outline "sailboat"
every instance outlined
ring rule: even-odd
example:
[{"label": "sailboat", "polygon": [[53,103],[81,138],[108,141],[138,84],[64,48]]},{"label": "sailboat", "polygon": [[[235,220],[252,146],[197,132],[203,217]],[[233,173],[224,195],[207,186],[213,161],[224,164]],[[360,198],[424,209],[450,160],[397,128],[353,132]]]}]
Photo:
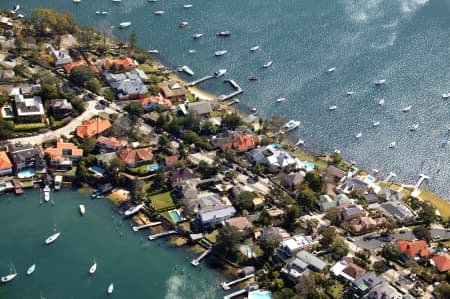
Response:
[{"label": "sailboat", "polygon": [[92,266],[90,267],[89,272],[90,274],[94,274],[96,272],[97,266],[97,264],[94,259],[94,262]]},{"label": "sailboat", "polygon": [[3,283],[7,283],[13,280],[18,274],[15,269],[13,265],[10,268],[10,274],[6,275],[7,276],[2,276],[0,280]]},{"label": "sailboat", "polygon": [[114,286],[112,282],[108,287],[107,292],[108,294],[112,294],[114,290]]},{"label": "sailboat", "polygon": [[31,275],[35,270],[36,268],[36,264],[34,264],[30,266],[27,270],[27,275]]}]

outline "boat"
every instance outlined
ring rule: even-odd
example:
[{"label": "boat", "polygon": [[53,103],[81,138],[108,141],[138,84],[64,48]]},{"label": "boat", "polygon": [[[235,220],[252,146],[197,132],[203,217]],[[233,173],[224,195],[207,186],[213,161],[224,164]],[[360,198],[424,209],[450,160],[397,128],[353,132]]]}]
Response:
[{"label": "boat", "polygon": [[222,37],[227,37],[231,35],[231,32],[229,31],[220,31],[222,32],[217,32],[216,35]]},{"label": "boat", "polygon": [[263,65],[263,68],[268,68],[272,65],[273,61],[270,61],[266,63]]},{"label": "boat", "polygon": [[214,72],[215,77],[220,77],[226,74],[227,70],[225,69],[219,69],[218,71]]},{"label": "boat", "polygon": [[333,111],[337,109],[337,106],[335,105],[333,105],[328,108],[330,109],[328,110]]},{"label": "boat", "polygon": [[148,50],[148,53],[153,54],[158,54],[159,52],[160,51],[156,49],[155,49]]},{"label": "boat", "polygon": [[361,132],[358,133],[354,136],[358,139],[362,137],[363,133]]},{"label": "boat", "polygon": [[280,103],[283,102],[287,101],[289,99],[285,98],[280,98],[276,99],[276,102]]},{"label": "boat", "polygon": [[382,85],[387,81],[385,79],[382,79],[374,81],[374,84],[378,86],[381,85]]},{"label": "boat", "polygon": [[332,67],[328,69],[327,72],[327,73],[331,73],[335,71],[336,67]]},{"label": "boat", "polygon": [[380,105],[384,105],[385,104],[385,100],[383,99],[379,99],[378,104]]},{"label": "boat", "polygon": [[191,76],[195,75],[194,74],[194,72],[187,66],[185,65],[180,68],[187,74]]},{"label": "boat", "polygon": [[112,2],[116,2],[117,3],[122,1],[120,0],[112,0]]},{"label": "boat", "polygon": [[162,10],[158,10],[154,11],[154,14],[157,15],[163,15],[164,13],[164,11]]},{"label": "boat", "polygon": [[1,277],[1,282],[3,283],[7,283],[13,280],[18,274],[17,273],[14,273]]},{"label": "boat", "polygon": [[258,77],[256,76],[253,76],[249,77],[250,82],[251,81],[254,81],[258,80]]},{"label": "boat", "polygon": [[355,94],[355,92],[353,91],[347,91],[346,94],[346,96],[351,96]]},{"label": "boat", "polygon": [[191,49],[187,51],[189,52],[188,53],[192,54],[197,52],[196,51],[195,49]]},{"label": "boat", "polygon": [[220,50],[215,52],[215,56],[222,56],[226,54],[227,52],[227,50]]},{"label": "boat", "polygon": [[280,131],[284,133],[290,132],[291,131],[297,128],[302,123],[299,121],[294,120],[290,120],[285,124],[284,124]]},{"label": "boat", "polygon": [[17,18],[21,19],[25,17],[25,15],[21,14],[17,14]]},{"label": "boat", "polygon": [[182,21],[179,23],[179,27],[182,28],[183,28],[189,25],[190,24],[186,21]]},{"label": "boat", "polygon": [[187,9],[190,8],[192,8],[193,5],[191,4],[184,4],[183,7]]},{"label": "boat", "polygon": [[446,99],[450,98],[450,92],[448,92],[443,94],[442,93],[442,98],[445,99]]},{"label": "boat", "polygon": [[389,146],[389,148],[394,148],[396,146],[396,142],[394,141],[395,142],[391,142]]},{"label": "boat", "polygon": [[43,189],[44,195],[44,201],[47,202],[49,201],[50,197],[50,188],[48,184],[47,183]]},{"label": "boat", "polygon": [[298,139],[298,140],[295,144],[295,146],[299,146],[304,145],[304,140],[302,139]]},{"label": "boat", "polygon": [[257,113],[257,108],[256,107],[252,107],[251,110],[252,113],[255,114]]},{"label": "boat", "polygon": [[259,50],[260,46],[258,45],[259,46],[255,46],[251,48],[250,49],[251,52],[257,52],[255,51]]},{"label": "boat", "polygon": [[148,0],[148,2],[157,2],[159,0]]},{"label": "boat", "polygon": [[109,13],[106,11],[96,11],[96,15],[106,15]]},{"label": "boat", "polygon": [[376,121],[371,124],[373,125],[371,126],[376,127],[380,125],[380,122],[378,121]]},{"label": "boat", "polygon": [[335,149],[333,152],[337,154],[341,154],[341,151],[339,149]]},{"label": "boat", "polygon": [[114,287],[112,282],[108,287],[107,289],[107,293],[110,294],[112,294],[114,290]]},{"label": "boat", "polygon": [[89,272],[90,274],[94,274],[96,272],[97,266],[97,264],[94,259],[94,262],[92,266],[90,267]]},{"label": "boat", "polygon": [[413,105],[409,105],[405,107],[401,110],[404,112],[407,112],[411,110],[412,106]]},{"label": "boat", "polygon": [[449,142],[448,140],[444,140],[443,142],[442,140],[441,146],[446,146],[450,143]]},{"label": "boat", "polygon": [[81,0],[73,0],[73,3],[81,3]]},{"label": "boat", "polygon": [[82,204],[79,205],[79,210],[81,215],[84,216],[84,215],[86,211],[85,206]]},{"label": "boat", "polygon": [[204,34],[202,33],[197,33],[193,35],[193,38],[196,39],[201,39],[199,38],[203,37]]},{"label": "boat", "polygon": [[119,24],[119,28],[122,29],[129,27],[131,24],[131,22],[122,22]]},{"label": "boat", "polygon": [[28,274],[26,275],[30,275],[35,271],[36,267],[36,264],[31,265],[29,268],[28,268],[26,273]]},{"label": "boat", "polygon": [[20,8],[20,5],[19,4],[15,4],[10,12],[12,13],[16,13]]},{"label": "boat", "polygon": [[61,233],[57,232],[59,233],[56,233],[50,236],[45,240],[45,244],[48,245],[56,241],[59,237]]},{"label": "boat", "polygon": [[411,126],[410,126],[409,130],[410,128],[410,131],[415,131],[419,128],[419,124],[415,124]]},{"label": "boat", "polygon": [[139,205],[132,207],[124,212],[125,217],[126,216],[130,216],[136,213],[140,210],[146,205],[144,204],[139,204]]}]

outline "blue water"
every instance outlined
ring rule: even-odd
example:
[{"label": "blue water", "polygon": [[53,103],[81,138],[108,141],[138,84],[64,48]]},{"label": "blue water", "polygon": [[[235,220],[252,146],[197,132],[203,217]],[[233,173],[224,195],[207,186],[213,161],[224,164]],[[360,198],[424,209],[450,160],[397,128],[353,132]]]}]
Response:
[{"label": "blue water", "polygon": [[[209,1],[191,0],[192,9],[184,9],[182,0],[150,2],[146,0],[124,0],[119,4],[106,0],[93,0],[75,4],[68,0],[30,0],[21,4],[24,14],[29,14],[32,7],[45,6],[70,12],[78,22],[106,31],[124,21],[133,22],[127,30],[112,30],[118,36],[126,40],[132,31],[136,32],[140,46],[150,49],[159,49],[161,59],[173,66],[187,65],[196,73],[193,78],[180,74],[186,80],[196,79],[222,68],[229,70],[226,77],[234,79],[244,88],[238,107],[244,111],[254,106],[262,116],[281,115],[288,119],[299,119],[302,123],[301,127],[288,135],[294,141],[301,137],[305,142],[306,149],[318,152],[339,149],[347,160],[355,160],[360,168],[378,168],[381,178],[393,170],[401,181],[415,184],[421,172],[432,178],[425,186],[450,199],[449,180],[450,148],[441,146],[441,141],[449,139],[449,101],[441,100],[441,94],[448,91],[450,78],[448,67],[450,56],[448,38],[450,2],[443,0],[307,0]],[[218,94],[230,92],[230,86],[218,79],[203,82],[200,87]],[[229,29],[233,34],[228,38],[217,38],[215,32]],[[214,57],[213,52],[224,48],[229,52],[221,57]],[[0,6],[10,8],[17,0],[3,0]],[[383,78],[387,80],[384,86],[374,86],[373,81]],[[95,10],[108,10],[109,16],[95,16]],[[417,132],[410,132],[409,127],[417,122],[420,126]],[[162,17],[152,14],[157,8],[166,11]],[[262,65],[271,59],[274,63],[270,68],[263,69]],[[184,20],[190,22],[186,28],[179,28],[178,23]],[[198,32],[206,34],[196,41],[191,36]],[[253,54],[249,48],[259,44],[262,48]],[[289,100],[281,104],[274,101],[283,96]],[[413,105],[408,113],[400,112],[406,105]],[[354,96],[344,97],[347,90],[356,91]],[[378,98],[385,98],[385,106],[378,105]],[[337,105],[337,111],[328,111],[329,105]],[[259,81],[248,81],[252,75],[259,76]],[[398,144],[393,150],[388,147],[393,140]],[[336,72],[326,73],[327,69],[336,66]],[[371,127],[373,121],[379,121],[381,126]],[[364,134],[359,140],[353,136],[359,132]],[[196,54],[188,54],[189,49],[196,49]]]},{"label": "blue water", "polygon": [[21,178],[27,178],[33,176],[34,172],[34,170],[32,169],[27,169],[23,170],[18,173],[18,177]]},{"label": "blue water", "polygon": [[315,165],[312,163],[311,162],[303,161],[303,167],[304,167],[306,171],[313,171],[315,169]]},{"label": "blue water", "polygon": [[146,168],[150,171],[156,171],[160,168],[159,165],[160,164],[153,164],[151,165],[150,165]]},{"label": "blue water", "polygon": [[172,219],[175,223],[181,221],[181,218],[179,214],[176,210],[172,210],[170,211],[169,212],[169,213]]},{"label": "blue water", "polygon": [[106,171],[106,170],[97,166],[93,166],[91,167],[93,171],[98,173],[102,175],[104,175]]},{"label": "blue water", "polygon": [[270,299],[272,298],[272,294],[269,292],[265,291],[261,291],[257,290],[257,291],[250,292],[248,296],[248,299]]}]

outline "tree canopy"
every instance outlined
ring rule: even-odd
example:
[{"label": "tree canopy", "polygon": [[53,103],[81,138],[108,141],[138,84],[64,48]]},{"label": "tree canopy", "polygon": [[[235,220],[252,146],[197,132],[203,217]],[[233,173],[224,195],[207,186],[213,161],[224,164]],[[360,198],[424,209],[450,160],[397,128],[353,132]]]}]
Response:
[{"label": "tree canopy", "polygon": [[73,68],[70,73],[70,80],[78,84],[85,86],[86,83],[93,78],[93,74],[91,70],[88,66],[82,65]]}]

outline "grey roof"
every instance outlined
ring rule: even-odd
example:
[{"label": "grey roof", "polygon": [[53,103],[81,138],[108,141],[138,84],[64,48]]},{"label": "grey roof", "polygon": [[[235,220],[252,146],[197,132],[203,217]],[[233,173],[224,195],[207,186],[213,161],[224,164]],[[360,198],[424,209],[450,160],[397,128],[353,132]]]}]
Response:
[{"label": "grey roof", "polygon": [[327,267],[327,263],[322,260],[314,255],[304,250],[300,250],[296,255],[296,259],[298,259],[320,271],[322,271]]},{"label": "grey roof", "polygon": [[199,101],[201,102],[197,102],[189,103],[188,107],[189,111],[196,111],[199,115],[203,115],[211,113],[213,111],[211,106],[210,102],[204,101]]},{"label": "grey roof", "polygon": [[225,219],[230,218],[235,215],[236,211],[234,207],[232,206],[226,206],[222,205],[203,211],[199,211],[199,216],[202,222],[203,223],[207,223],[215,219]]},{"label": "grey roof", "polygon": [[400,295],[395,288],[394,288],[386,282],[373,288],[364,298],[371,299],[392,299],[401,298]]},{"label": "grey roof", "polygon": [[400,202],[385,202],[380,205],[384,213],[394,217],[398,219],[399,220],[404,220],[408,218],[411,218],[415,216],[414,213]]},{"label": "grey roof", "polygon": [[360,192],[364,192],[367,190],[368,186],[369,185],[365,182],[359,179],[355,178],[348,178],[342,187],[340,188],[345,189],[346,189],[349,191],[356,190]]},{"label": "grey roof", "polygon": [[352,282],[352,284],[363,290],[369,289],[374,287],[384,282],[385,281],[381,274],[380,276],[374,272],[370,271],[371,272],[366,272],[363,276],[356,280]]},{"label": "grey roof", "polygon": [[131,94],[144,94],[148,92],[147,88],[141,79],[140,73],[134,70],[123,73],[119,73],[115,74],[108,71],[104,71],[103,75],[105,79],[111,87],[118,92],[118,98],[124,97]]},{"label": "grey roof", "polygon": [[51,100],[50,104],[52,108],[52,109],[67,110],[72,110],[72,104],[66,99],[54,99],[56,100]]},{"label": "grey roof", "polygon": [[403,199],[403,193],[393,190],[389,188],[384,188],[379,194],[379,196],[387,200],[388,201],[402,201]]}]

